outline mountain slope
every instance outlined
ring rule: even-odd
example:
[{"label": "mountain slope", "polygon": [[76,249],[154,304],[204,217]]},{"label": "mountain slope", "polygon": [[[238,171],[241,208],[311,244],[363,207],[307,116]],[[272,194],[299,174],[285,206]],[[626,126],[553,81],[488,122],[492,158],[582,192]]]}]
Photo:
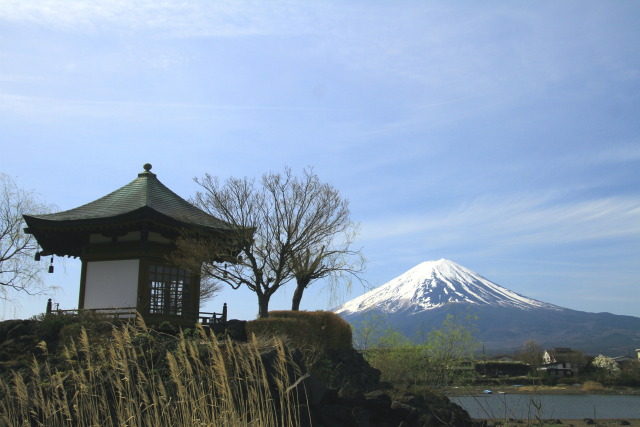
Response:
[{"label": "mountain slope", "polygon": [[477,336],[488,349],[498,351],[514,351],[527,339],[534,339],[546,346],[570,346],[589,352],[619,355],[640,347],[640,318],[602,313],[588,313],[568,309],[523,296],[498,285],[452,261],[442,259],[422,263],[383,285],[338,307],[334,311],[350,322],[356,323],[369,313],[385,315],[390,325],[410,337],[415,337],[420,330],[424,332],[439,326],[449,313],[457,316],[472,315],[476,318]]},{"label": "mountain slope", "polygon": [[452,303],[463,303],[520,308],[524,309],[541,308],[562,310],[562,308],[519,295],[488,280],[476,273],[450,260],[441,259],[437,261],[427,261],[420,264],[382,286],[371,291],[335,309],[338,314],[346,314],[365,311],[373,309],[391,313],[408,310],[414,313],[439,307]]}]

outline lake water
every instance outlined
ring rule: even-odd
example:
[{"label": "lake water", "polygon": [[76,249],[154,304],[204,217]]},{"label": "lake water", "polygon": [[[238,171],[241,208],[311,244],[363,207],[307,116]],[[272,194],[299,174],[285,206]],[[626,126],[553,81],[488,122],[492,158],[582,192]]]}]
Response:
[{"label": "lake water", "polygon": [[507,418],[522,419],[536,419],[537,414],[544,419],[578,419],[591,418],[596,419],[617,418],[640,419],[640,396],[632,395],[599,395],[595,394],[579,395],[541,394],[484,394],[480,395],[451,397],[450,400],[458,404],[468,411],[472,418],[481,419],[503,419]]}]

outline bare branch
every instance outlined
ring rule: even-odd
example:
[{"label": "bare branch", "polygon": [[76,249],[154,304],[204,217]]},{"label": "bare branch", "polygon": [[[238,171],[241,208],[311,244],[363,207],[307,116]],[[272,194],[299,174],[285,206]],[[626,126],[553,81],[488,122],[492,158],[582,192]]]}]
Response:
[{"label": "bare branch", "polygon": [[25,233],[23,229],[24,225],[23,214],[35,214],[48,212],[51,208],[40,201],[36,194],[20,189],[12,179],[7,174],[0,174],[0,299],[10,299],[9,290],[29,295],[46,294],[50,289],[45,287],[41,276],[45,270],[42,265],[34,261],[34,256],[38,249],[37,242],[33,236]]},{"label": "bare branch", "polygon": [[200,247],[194,242],[182,241],[178,243],[184,255],[203,263],[202,274],[221,284],[226,284],[236,288],[244,286],[255,292],[258,298],[260,318],[267,316],[270,297],[285,284],[295,279],[297,288],[294,297],[299,301],[305,288],[316,279],[327,277],[332,278],[333,290],[347,284],[364,269],[364,258],[360,252],[352,248],[353,240],[357,232],[357,227],[349,218],[348,200],[342,198],[334,187],[321,181],[311,168],[305,169],[300,177],[294,176],[290,168],[286,167],[282,173],[266,172],[260,181],[248,178],[230,178],[223,182],[207,174],[203,178],[194,180],[202,187],[192,200],[198,207],[230,224],[230,235],[238,249],[238,256],[225,259],[219,248],[214,245]]}]

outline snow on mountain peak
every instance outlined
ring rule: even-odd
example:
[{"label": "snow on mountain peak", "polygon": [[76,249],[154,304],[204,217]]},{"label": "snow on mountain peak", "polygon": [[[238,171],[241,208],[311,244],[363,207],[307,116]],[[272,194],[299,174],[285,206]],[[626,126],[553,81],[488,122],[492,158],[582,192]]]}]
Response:
[{"label": "snow on mountain peak", "polygon": [[435,261],[425,261],[412,268],[403,274],[377,288],[338,307],[334,312],[347,314],[375,309],[390,313],[406,310],[416,312],[432,309],[451,303],[461,303],[482,304],[522,308],[560,308],[553,305],[525,297],[500,286],[488,280],[476,273],[450,260],[442,259]]}]

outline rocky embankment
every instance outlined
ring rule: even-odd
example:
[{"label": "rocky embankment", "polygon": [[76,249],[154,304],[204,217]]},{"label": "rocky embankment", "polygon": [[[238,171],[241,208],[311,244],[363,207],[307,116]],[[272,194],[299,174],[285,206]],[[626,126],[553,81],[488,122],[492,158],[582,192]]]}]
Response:
[{"label": "rocky embankment", "polygon": [[[443,395],[431,394],[424,395],[400,394],[390,385],[380,381],[380,372],[369,365],[360,353],[354,350],[328,350],[317,359],[314,367],[307,367],[302,352],[298,349],[289,349],[292,366],[288,367],[290,391],[296,393],[300,426],[327,427],[371,427],[470,426],[475,425],[466,412]],[[43,334],[43,324],[34,320],[0,322],[0,376],[8,382],[14,370],[28,370],[33,359],[47,358],[55,370],[56,357],[53,353],[64,341],[66,326],[60,334],[52,329]],[[278,400],[277,381],[277,351],[273,348],[266,348],[260,354],[269,382],[273,386],[272,399]],[[242,321],[231,321],[226,332],[239,346],[246,339]],[[149,348],[151,353],[161,356],[167,347],[167,334],[159,334],[155,339],[160,349]],[[104,321],[91,327],[93,334],[108,334],[112,326]],[[47,343],[48,355],[43,353],[42,340]]]},{"label": "rocky embankment", "polygon": [[[390,385],[379,381],[380,373],[377,369],[372,368],[357,351],[330,351],[326,361],[330,367],[334,379],[340,378],[342,387],[338,388],[326,387],[325,382],[336,383],[332,380],[324,381],[311,372],[300,380],[292,377],[291,381],[299,381],[295,384],[298,394],[299,408],[301,426],[326,427],[376,427],[471,426],[476,425],[464,410],[444,396],[435,394],[419,395],[408,393],[399,396],[396,390]],[[269,373],[276,356],[274,350],[262,354],[263,362]],[[293,359],[298,366],[295,371],[306,372],[302,356],[299,350],[293,350]]]},{"label": "rocky embankment", "polygon": [[[300,405],[299,412],[302,426],[325,427],[397,427],[456,426],[463,427],[476,425],[465,410],[453,403],[445,396],[431,393],[421,396],[408,393],[400,395],[391,385],[380,381],[380,371],[372,367],[358,351],[329,349],[315,367],[306,368],[301,351],[294,349],[292,358],[297,365],[296,372],[310,372],[307,376],[297,384],[298,402],[306,402]],[[221,328],[218,332],[225,332],[234,339],[242,341],[246,339],[242,322],[230,320],[226,330]],[[262,354],[263,364],[268,367],[274,364],[275,351],[268,351]],[[292,372],[291,382],[299,381]]]}]

